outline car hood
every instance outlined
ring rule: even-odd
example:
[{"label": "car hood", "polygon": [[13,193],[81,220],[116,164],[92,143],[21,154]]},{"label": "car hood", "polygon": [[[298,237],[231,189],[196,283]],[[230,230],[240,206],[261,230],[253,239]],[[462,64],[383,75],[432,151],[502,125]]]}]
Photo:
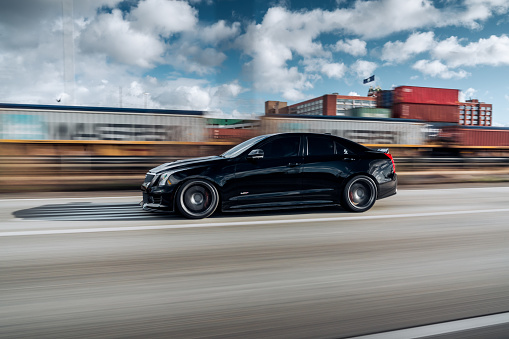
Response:
[{"label": "car hood", "polygon": [[148,172],[155,173],[159,173],[170,170],[175,170],[183,168],[187,168],[191,167],[195,165],[199,165],[201,166],[216,162],[218,161],[225,160],[225,158],[218,156],[209,156],[205,157],[186,159],[178,160],[173,162],[165,163],[154,168]]}]

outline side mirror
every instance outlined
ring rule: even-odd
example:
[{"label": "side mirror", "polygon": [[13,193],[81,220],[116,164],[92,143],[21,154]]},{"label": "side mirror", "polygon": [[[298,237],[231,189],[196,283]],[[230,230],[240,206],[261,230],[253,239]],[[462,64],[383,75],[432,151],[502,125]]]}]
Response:
[{"label": "side mirror", "polygon": [[264,156],[264,151],[260,149],[255,149],[251,151],[250,152],[247,156],[247,159],[262,159]]}]

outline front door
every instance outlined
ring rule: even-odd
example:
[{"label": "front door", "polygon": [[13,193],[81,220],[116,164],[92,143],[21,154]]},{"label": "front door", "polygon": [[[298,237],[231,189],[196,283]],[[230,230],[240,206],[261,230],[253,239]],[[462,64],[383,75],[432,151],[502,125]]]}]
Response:
[{"label": "front door", "polygon": [[230,200],[227,204],[232,208],[265,208],[291,206],[300,200],[300,173],[302,161],[301,136],[274,136],[253,147],[253,149],[261,149],[264,154],[263,159],[248,159],[245,153],[239,160],[236,167],[235,182]]}]

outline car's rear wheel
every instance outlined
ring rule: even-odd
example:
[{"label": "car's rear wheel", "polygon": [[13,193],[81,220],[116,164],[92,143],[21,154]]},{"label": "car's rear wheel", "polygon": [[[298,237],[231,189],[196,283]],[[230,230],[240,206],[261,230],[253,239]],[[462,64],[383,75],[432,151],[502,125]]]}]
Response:
[{"label": "car's rear wheel", "polygon": [[350,179],[346,184],[341,196],[341,205],[347,210],[355,212],[364,212],[370,209],[375,203],[377,195],[377,187],[374,181],[370,177],[363,175],[359,175]]},{"label": "car's rear wheel", "polygon": [[209,182],[202,180],[192,180],[185,183],[178,189],[176,202],[178,210],[186,217],[196,219],[205,218],[213,214],[218,205],[219,199],[219,195],[217,189]]}]

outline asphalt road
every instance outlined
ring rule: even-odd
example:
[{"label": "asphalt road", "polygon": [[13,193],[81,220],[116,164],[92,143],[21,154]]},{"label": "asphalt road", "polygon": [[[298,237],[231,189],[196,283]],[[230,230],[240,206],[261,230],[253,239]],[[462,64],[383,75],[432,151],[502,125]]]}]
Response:
[{"label": "asphalt road", "polygon": [[[509,321],[498,320],[490,325],[476,326],[475,318],[490,315],[504,318],[509,309],[509,189],[508,185],[501,187],[447,188],[400,190],[397,196],[378,201],[372,210],[363,214],[347,213],[338,208],[218,215],[206,220],[186,220],[174,215],[154,214],[141,210],[137,204],[140,198],[124,192],[102,193],[0,196],[0,338],[294,338],[342,338],[374,334],[370,338],[426,337],[433,338],[509,338]],[[447,327],[453,321],[462,319],[466,327],[452,331],[439,329],[434,332],[385,332],[436,324]]]}]

